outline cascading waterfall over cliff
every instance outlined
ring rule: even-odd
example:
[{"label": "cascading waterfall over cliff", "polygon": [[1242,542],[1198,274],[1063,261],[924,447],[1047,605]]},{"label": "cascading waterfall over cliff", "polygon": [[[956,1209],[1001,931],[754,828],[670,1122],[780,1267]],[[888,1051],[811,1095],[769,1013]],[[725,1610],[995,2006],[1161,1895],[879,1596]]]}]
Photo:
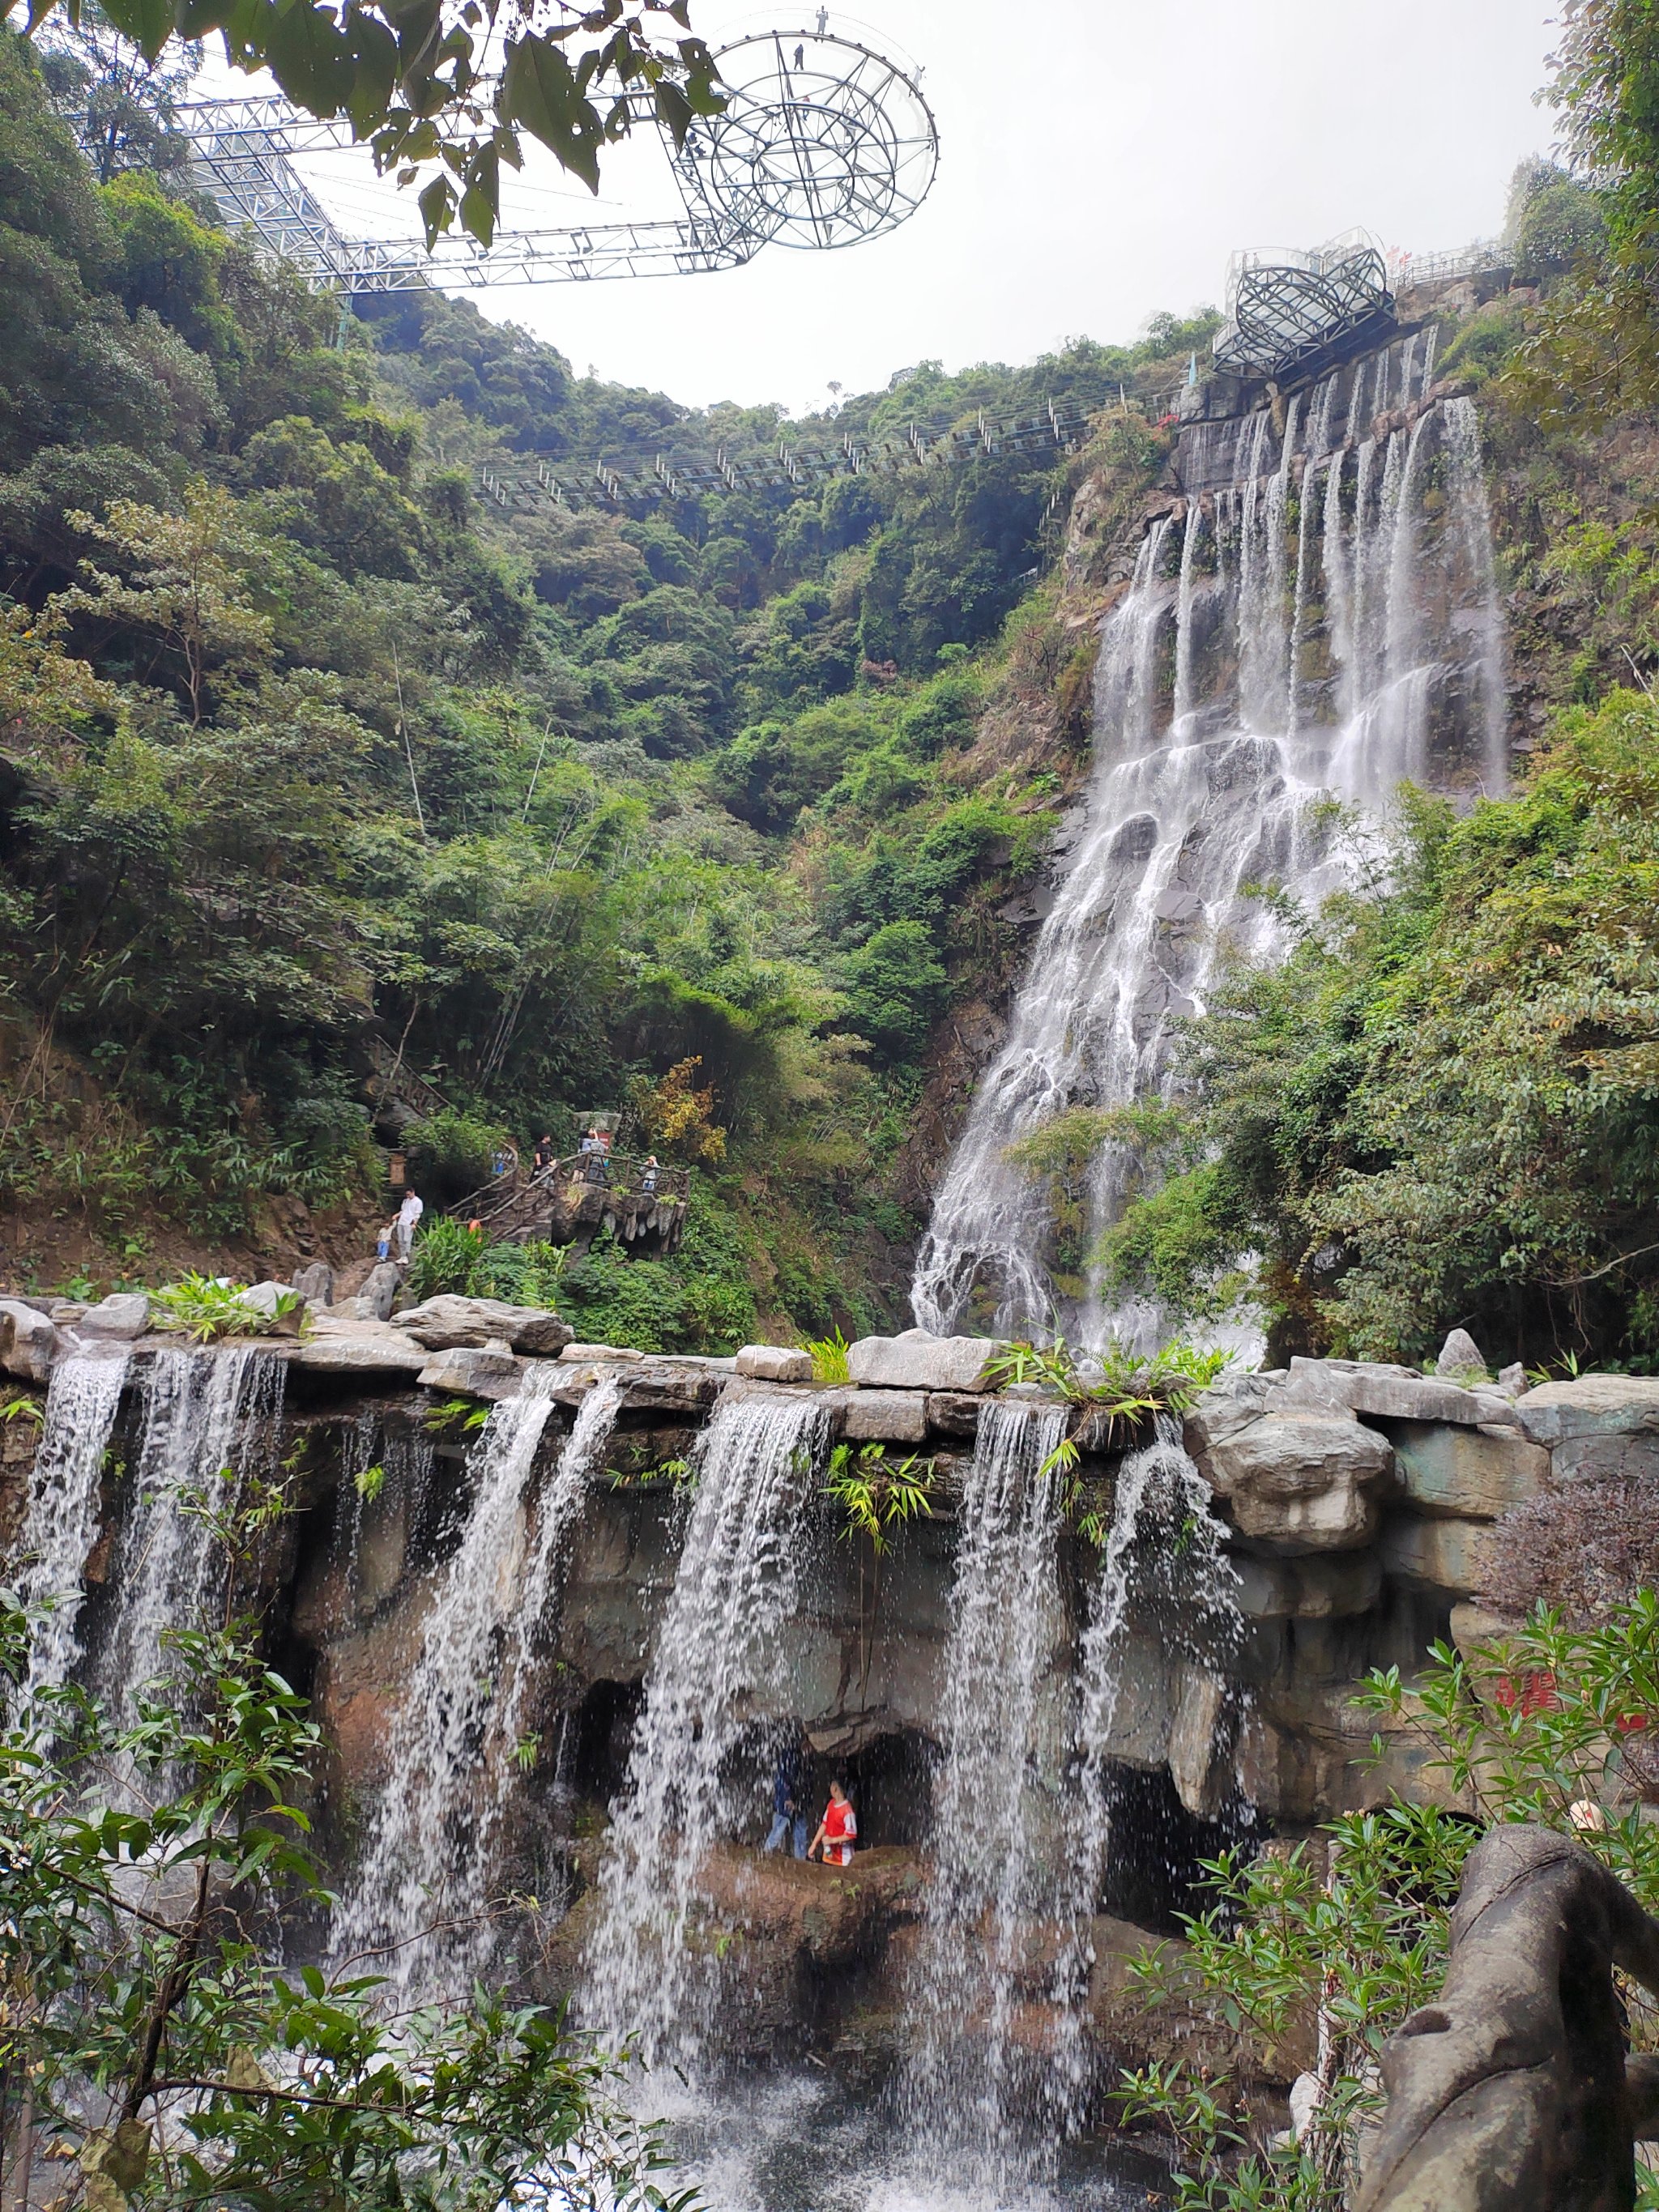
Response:
[{"label": "cascading waterfall over cliff", "polygon": [[78,1626],[84,1595],[83,1571],[98,1526],[104,1457],[118,1415],[129,1366],[126,1350],[102,1350],[64,1359],[52,1371],[31,1486],[17,1550],[23,1566],[17,1578],[18,1596],[26,1610],[37,1616],[23,1699],[65,1684],[82,1654]]},{"label": "cascading waterfall over cliff", "polygon": [[273,1455],[288,1373],[282,1356],[246,1345],[220,1350],[165,1350],[156,1352],[145,1382],[143,1425],[112,1564],[113,1610],[95,1657],[94,1678],[111,1713],[124,1721],[136,1717],[135,1695],[165,1672],[164,1632],[216,1626],[223,1604],[226,1563],[210,1521],[233,1501],[240,1481]]},{"label": "cascading waterfall over cliff", "polygon": [[908,1995],[917,2040],[899,2099],[908,2131],[923,2154],[972,2164],[963,2179],[995,2186],[1012,2160],[1026,2157],[1047,2070],[1012,2034],[1030,1925],[1053,1918],[1065,1863],[1063,1654],[1066,1628],[1056,1570],[1064,1484],[1054,1455],[1065,1433],[1065,1407],[1001,1402],[985,1407],[959,1511],[961,1532],[943,1668],[940,1765],[933,1798],[933,1865],[924,1935]]},{"label": "cascading waterfall over cliff", "polygon": [[1185,510],[1153,521],[1141,544],[1129,589],[1106,621],[1096,676],[1095,775],[1073,856],[1014,1005],[1006,1042],[982,1079],[938,1192],[912,1288],[918,1323],[939,1334],[975,1322],[1007,1334],[1065,1333],[1092,1344],[1137,1330],[1146,1316],[1103,1310],[1088,1257],[1123,1202],[1129,1159],[1109,1144],[1094,1168],[1085,1232],[1073,1249],[1061,1248],[1042,1188],[1006,1158],[1008,1148],[1069,1108],[1122,1106],[1165,1079],[1172,1023],[1202,1008],[1226,946],[1260,955],[1274,948],[1279,925],[1251,888],[1272,883],[1313,902],[1347,878],[1353,842],[1322,799],[1378,816],[1405,778],[1455,793],[1501,790],[1504,778],[1501,635],[1476,417],[1468,399],[1427,399],[1431,352],[1420,333],[1336,374],[1288,405],[1280,426],[1267,410],[1204,428],[1193,450]]},{"label": "cascading waterfall over cliff", "polygon": [[721,1402],[696,1449],[696,1490],[677,1575],[651,1661],[623,1789],[616,1804],[601,1877],[601,1914],[589,1948],[579,2008],[585,2024],[617,2039],[634,2037],[647,2061],[694,2065],[704,2051],[719,1984],[719,1965],[695,1944],[699,1874],[710,1848],[734,1826],[726,1768],[779,1662],[780,1630],[793,1614],[805,1508],[830,1440],[827,1413],[814,1401],[745,1395]]},{"label": "cascading waterfall over cliff", "polygon": [[959,1511],[961,1531],[945,1656],[927,1920],[908,1991],[915,2040],[897,2092],[908,2164],[920,2173],[946,2167],[963,2183],[994,2194],[1040,2176],[1089,2112],[1091,2063],[1085,2030],[1094,1924],[1113,1844],[1113,1733],[1132,1629],[1154,1633],[1182,1671],[1190,1720],[1187,1781],[1212,1813],[1231,1793],[1236,1697],[1229,1679],[1242,1632],[1236,1582],[1207,1487],[1182,1447],[1178,1421],[1159,1415],[1153,1439],[1122,1462],[1101,1564],[1079,1595],[1085,1617],[1075,1662],[1059,1563],[1067,1485],[1057,1453],[1067,1424],[1064,1405],[1001,1401],[985,1407]]},{"label": "cascading waterfall over cliff", "polygon": [[540,1499],[533,1537],[526,1534],[526,1490],[555,1402],[557,1368],[529,1369],[520,1393],[492,1411],[477,1454],[476,1492],[459,1546],[443,1570],[423,1630],[421,1651],[392,1732],[387,1779],[374,1810],[353,1887],[335,1914],[331,1942],[337,1955],[386,1953],[381,1969],[395,1984],[420,1990],[465,1986],[492,1947],[486,1917],[498,1872],[500,1831],[515,1778],[533,1670],[546,1620],[556,1607],[566,1555],[581,1508],[586,1480],[613,1427],[623,1386],[612,1376],[590,1388]]}]

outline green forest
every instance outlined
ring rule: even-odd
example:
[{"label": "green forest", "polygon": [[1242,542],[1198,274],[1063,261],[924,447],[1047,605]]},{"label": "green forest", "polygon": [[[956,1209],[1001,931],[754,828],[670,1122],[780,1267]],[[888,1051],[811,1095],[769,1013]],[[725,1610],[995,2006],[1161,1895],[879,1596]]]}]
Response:
[{"label": "green forest", "polygon": [[[52,1277],[68,1230],[94,1279],[142,1275],[186,1239],[278,1245],[297,1205],[324,1223],[374,1217],[385,1177],[364,1099],[371,1037],[401,1053],[450,1103],[413,1140],[412,1165],[441,1200],[481,1181],[501,1135],[571,1149],[583,1113],[643,1108],[675,1069],[708,1099],[681,1153],[698,1164],[698,1202],[680,1261],[624,1275],[594,1255],[589,1285],[612,1326],[673,1345],[752,1333],[757,1318],[850,1333],[892,1315],[918,1218],[898,1166],[940,1015],[1014,953],[995,908],[1036,858],[1084,729],[1021,728],[1018,694],[1042,690],[1066,644],[1038,580],[1056,541],[1054,458],[988,457],[956,471],[836,480],[811,500],[757,495],[686,500],[643,521],[562,510],[507,516],[475,492],[480,465],[667,437],[764,451],[780,434],[776,409],[690,413],[660,395],[579,379],[554,349],[433,292],[396,295],[350,319],[224,233],[179,183],[179,145],[163,128],[112,130],[108,180],[89,173],[22,39],[0,40],[0,339],[9,367],[0,428],[0,892],[6,1067],[0,1170],[21,1243]],[[1129,349],[1080,344],[1022,371],[920,365],[842,408],[834,431],[878,436],[925,416],[1169,388],[1213,319],[1160,324]],[[45,67],[73,95],[86,69],[52,53]]]},{"label": "green forest", "polygon": [[[404,1131],[413,1175],[440,1206],[481,1182],[502,1141],[569,1146],[601,1109],[694,1171],[692,1218],[675,1258],[630,1263],[603,1243],[565,1274],[559,1302],[584,1331],[651,1347],[725,1349],[750,1335],[904,1326],[911,1253],[993,1020],[1030,946],[1017,906],[1087,767],[1094,631],[1171,448],[1166,405],[1218,318],[1164,315],[1122,346],[1079,340],[1026,368],[915,366],[787,434],[802,444],[1066,399],[1094,413],[1085,447],[664,503],[650,516],[500,507],[477,487],[518,457],[689,444],[766,452],[785,428],[775,408],[685,410],[664,395],[580,378],[556,349],[433,290],[362,301],[348,314],[226,232],[189,188],[165,106],[135,106],[107,34],[40,52],[7,29],[0,58],[0,1179],[15,1273],[30,1285],[150,1279],[225,1253],[246,1272],[317,1248],[363,1249],[388,1205],[374,1057],[393,1054],[447,1102]],[[1369,885],[1296,924],[1288,966],[1238,971],[1187,1039],[1173,1103],[1136,1121],[1141,1193],[1099,1255],[1109,1286],[1157,1295],[1182,1326],[1252,1300],[1278,1347],[1420,1357],[1457,1321],[1544,1358],[1659,1359],[1659,1019],[1651,926],[1659,603],[1659,441],[1654,433],[1653,133],[1591,56],[1556,85],[1590,161],[1613,143],[1631,181],[1593,189],[1544,162],[1524,167],[1511,198],[1516,289],[1444,320],[1442,368],[1480,395],[1509,620],[1518,787],[1463,816],[1409,794]],[[1060,1186],[1125,1129],[1060,1121],[1028,1163]],[[106,122],[89,167],[61,112],[89,98]]]}]

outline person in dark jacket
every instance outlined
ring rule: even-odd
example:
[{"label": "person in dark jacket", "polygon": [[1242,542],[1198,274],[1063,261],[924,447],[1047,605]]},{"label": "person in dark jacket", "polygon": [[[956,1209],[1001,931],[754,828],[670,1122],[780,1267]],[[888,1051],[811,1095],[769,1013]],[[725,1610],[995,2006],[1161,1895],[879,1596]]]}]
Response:
[{"label": "person in dark jacket", "polygon": [[773,1786],[773,1820],[764,1847],[767,1853],[779,1851],[787,1836],[793,1839],[793,1856],[797,1859],[805,1858],[808,1832],[805,1791],[806,1739],[803,1729],[786,1740],[777,1758]]}]

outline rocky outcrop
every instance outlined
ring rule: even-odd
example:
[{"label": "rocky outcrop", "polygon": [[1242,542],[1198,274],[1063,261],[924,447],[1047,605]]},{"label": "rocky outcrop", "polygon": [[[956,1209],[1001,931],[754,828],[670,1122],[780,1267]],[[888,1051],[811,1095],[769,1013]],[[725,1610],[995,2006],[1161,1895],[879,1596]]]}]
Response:
[{"label": "rocky outcrop", "polygon": [[114,1293],[87,1309],[75,1326],[77,1335],[118,1339],[136,1339],[145,1332],[149,1323],[150,1301],[146,1293]]},{"label": "rocky outcrop", "polygon": [[541,1357],[555,1356],[574,1342],[574,1331],[550,1310],[520,1306],[489,1298],[444,1294],[404,1310],[396,1316],[398,1327],[421,1345],[434,1351],[483,1347],[500,1339],[514,1352]]},{"label": "rocky outcrop", "polygon": [[753,1344],[741,1348],[735,1357],[736,1374],[749,1378],[786,1382],[810,1382],[813,1378],[812,1355],[800,1349]]},{"label": "rocky outcrop", "polygon": [[1385,1438],[1355,1420],[1316,1414],[1289,1417],[1264,1413],[1209,1437],[1197,1462],[1219,1498],[1224,1499],[1240,1534],[1288,1553],[1358,1549],[1373,1540],[1380,1523],[1382,1498],[1394,1483],[1394,1454]]},{"label": "rocky outcrop", "polygon": [[47,1382],[52,1363],[65,1347],[54,1322],[38,1309],[20,1300],[0,1300],[0,1368],[14,1377],[33,1382]]},{"label": "rocky outcrop", "polygon": [[1614,1475],[1659,1474],[1659,1378],[1616,1375],[1596,1375],[1540,1386],[1516,1402],[1516,1417],[1527,1437],[1550,1450],[1553,1474],[1558,1481]]},{"label": "rocky outcrop", "polygon": [[848,1349],[848,1371],[851,1382],[861,1387],[923,1391],[975,1392],[987,1389],[986,1365],[1006,1346],[980,1338],[940,1338],[915,1328],[893,1338],[872,1337],[859,1340]]},{"label": "rocky outcrop", "polygon": [[1437,1996],[1412,2014],[1382,2050],[1382,2073],[1389,2105],[1367,2156],[1356,2212],[1517,2212],[1523,2207],[1564,2212],[1612,2212],[1633,2202],[1633,2142],[1659,2129],[1659,2060],[1626,2057],[1626,2011],[1613,1982],[1614,1967],[1659,1994],[1659,1927],[1611,1873],[1576,1841],[1553,1831],[1518,1825],[1495,1827],[1470,1855],[1451,1922],[1449,1971]]}]

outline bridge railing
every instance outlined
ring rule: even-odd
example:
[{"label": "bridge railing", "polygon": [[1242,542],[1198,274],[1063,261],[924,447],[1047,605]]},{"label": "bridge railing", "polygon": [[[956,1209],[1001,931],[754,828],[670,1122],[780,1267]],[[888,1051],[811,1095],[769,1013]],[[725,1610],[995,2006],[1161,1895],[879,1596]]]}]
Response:
[{"label": "bridge railing", "polygon": [[448,1209],[453,1218],[475,1222],[486,1230],[508,1218],[533,1217],[538,1199],[555,1202],[573,1192],[579,1196],[588,1190],[603,1190],[619,1196],[650,1196],[671,1203],[684,1203],[690,1197],[690,1170],[659,1163],[653,1169],[646,1155],[598,1152],[563,1156],[543,1169],[526,1168],[514,1153],[498,1175]]}]

